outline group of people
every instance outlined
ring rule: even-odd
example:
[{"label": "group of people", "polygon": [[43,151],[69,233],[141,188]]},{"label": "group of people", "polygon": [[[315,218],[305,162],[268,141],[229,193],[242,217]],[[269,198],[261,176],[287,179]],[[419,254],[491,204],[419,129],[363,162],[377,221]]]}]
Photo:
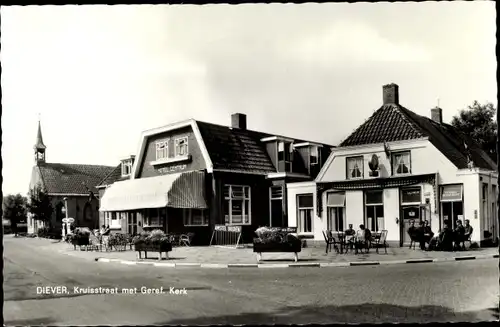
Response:
[{"label": "group of people", "polygon": [[108,226],[102,225],[100,230],[96,231],[95,233],[96,237],[98,237],[100,243],[107,243],[105,242],[107,238],[108,237],[110,236],[111,230],[109,224]]},{"label": "group of people", "polygon": [[473,231],[472,227],[469,220],[465,220],[465,227],[460,220],[457,220],[455,230],[452,229],[448,220],[444,220],[444,228],[436,235],[433,233],[427,220],[420,222],[418,227],[415,226],[415,221],[411,220],[409,230],[408,228],[408,233],[412,241],[419,243],[421,250],[427,251],[431,250],[452,251],[460,248],[459,245],[463,242],[469,239]]},{"label": "group of people", "polygon": [[371,240],[371,231],[362,224],[359,226],[359,230],[355,231],[352,224],[349,224],[349,228],[344,231],[345,237],[345,243],[347,247],[352,247],[354,246],[356,253],[361,249],[369,247],[369,243]]}]

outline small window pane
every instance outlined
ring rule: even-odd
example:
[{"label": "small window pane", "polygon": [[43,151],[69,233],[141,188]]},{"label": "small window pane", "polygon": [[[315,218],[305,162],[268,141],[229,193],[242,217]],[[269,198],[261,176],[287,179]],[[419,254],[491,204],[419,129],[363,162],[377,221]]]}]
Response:
[{"label": "small window pane", "polygon": [[232,186],[232,197],[235,198],[243,198],[244,196],[244,194],[243,187],[239,186]]},{"label": "small window pane", "polygon": [[225,198],[229,198],[230,196],[230,187],[229,185],[225,185],[224,188],[224,196]]},{"label": "small window pane", "polygon": [[272,187],[271,188],[271,198],[274,199],[278,199],[282,198],[283,194],[283,187],[281,186],[274,186]]},{"label": "small window pane", "polygon": [[371,191],[365,193],[366,204],[382,204],[383,202],[383,192],[381,191]]},{"label": "small window pane", "polygon": [[313,206],[313,195],[311,194],[309,195],[302,195],[298,196],[298,206],[301,208],[312,208]]}]

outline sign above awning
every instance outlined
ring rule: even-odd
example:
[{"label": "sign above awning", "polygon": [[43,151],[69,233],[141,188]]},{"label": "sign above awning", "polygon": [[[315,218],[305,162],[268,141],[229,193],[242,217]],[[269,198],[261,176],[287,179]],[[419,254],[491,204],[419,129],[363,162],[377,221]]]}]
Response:
[{"label": "sign above awning", "polygon": [[117,182],[107,188],[101,201],[100,211],[123,211],[139,209],[168,207],[181,208],[206,209],[205,192],[204,173],[197,171],[190,172],[171,174],[153,177],[135,179]]},{"label": "sign above awning", "polygon": [[343,192],[331,192],[327,193],[327,206],[332,207],[344,207],[345,205],[345,193]]},{"label": "sign above awning", "polygon": [[448,185],[442,186],[441,195],[441,202],[457,202],[462,201],[462,197],[463,189],[462,185],[458,184],[459,185]]}]

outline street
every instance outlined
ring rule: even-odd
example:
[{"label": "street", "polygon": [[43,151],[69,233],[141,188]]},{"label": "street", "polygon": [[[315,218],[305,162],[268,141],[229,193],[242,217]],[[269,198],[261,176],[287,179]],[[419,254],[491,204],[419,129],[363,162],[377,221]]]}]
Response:
[{"label": "street", "polygon": [[[357,267],[264,269],[248,268],[219,269],[173,268],[95,262],[52,252],[43,247],[33,247],[34,243],[21,238],[5,237],[4,242],[4,319],[6,325],[90,325],[179,324],[195,325],[206,324],[283,324],[338,323],[417,322],[432,322],[498,320],[498,259],[464,261],[460,262]],[[120,294],[75,294],[74,287],[118,289]],[[50,287],[65,286],[68,290],[67,294],[37,294],[37,287]],[[165,294],[141,294],[141,287],[151,291],[163,287]],[[131,289],[137,288],[137,294],[122,294],[121,288]]]}]

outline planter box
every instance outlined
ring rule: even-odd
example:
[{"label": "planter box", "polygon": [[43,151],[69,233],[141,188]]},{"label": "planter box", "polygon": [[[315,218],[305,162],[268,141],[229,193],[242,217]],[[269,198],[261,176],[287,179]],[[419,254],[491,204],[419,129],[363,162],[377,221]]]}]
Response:
[{"label": "planter box", "polygon": [[90,244],[88,236],[87,238],[80,238],[74,239],[73,238],[72,243],[75,247],[76,249],[76,246],[85,246]]},{"label": "planter box", "polygon": [[262,261],[261,260],[262,253],[294,253],[294,257],[295,261],[298,261],[297,253],[301,252],[301,242],[287,243],[257,243],[253,242],[253,253],[257,253],[257,257],[258,261]]},{"label": "planter box", "polygon": [[134,245],[135,251],[138,252],[138,258],[142,260],[141,252],[145,252],[145,259],[147,259],[147,252],[158,252],[159,256],[158,260],[162,260],[162,253],[166,253],[166,257],[168,260],[168,252],[172,252],[172,244],[170,243],[164,243],[156,245],[152,245],[144,244],[139,243]]}]

